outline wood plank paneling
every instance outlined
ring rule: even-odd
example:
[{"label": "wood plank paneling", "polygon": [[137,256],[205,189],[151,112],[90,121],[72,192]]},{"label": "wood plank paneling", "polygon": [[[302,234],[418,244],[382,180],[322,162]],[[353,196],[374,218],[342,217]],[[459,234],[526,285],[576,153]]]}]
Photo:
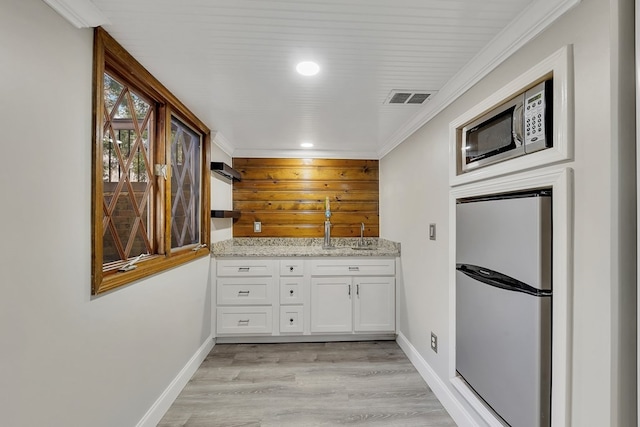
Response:
[{"label": "wood plank paneling", "polygon": [[[240,218],[234,222],[233,237],[322,237],[324,228],[324,199],[328,196],[331,204],[332,237],[356,237],[360,235],[360,224],[365,223],[365,237],[379,237],[379,169],[377,160],[321,159],[297,159],[233,158],[233,167],[241,173],[242,181],[234,183],[233,196],[233,209],[241,211]],[[253,233],[253,221],[262,222],[262,233]]]},{"label": "wood plank paneling", "polygon": [[345,181],[321,181],[295,180],[287,181],[270,180],[266,181],[248,181],[243,183],[242,190],[265,191],[356,191],[378,192],[378,181],[357,181],[353,180]]},{"label": "wood plank paneling", "polygon": [[243,180],[258,180],[281,181],[287,180],[320,181],[327,180],[327,181],[350,180],[366,180],[369,176],[375,174],[377,180],[377,171],[356,169],[319,167],[315,168],[308,168],[280,167],[278,168],[244,168]]},{"label": "wood plank paneling", "polygon": [[237,192],[237,200],[250,200],[254,201],[258,200],[277,201],[312,201],[324,204],[325,197],[329,197],[331,202],[350,201],[378,201],[377,194],[367,192],[329,191],[331,190],[315,191],[252,191],[234,190],[234,196]]},{"label": "wood plank paneling", "polygon": [[306,166],[311,167],[326,167],[367,168],[378,169],[378,160],[364,160],[342,159],[314,159],[292,158],[234,158],[233,163],[235,169],[241,169],[244,167],[249,167],[253,168],[257,166],[257,161],[263,167],[269,168],[278,167],[284,167],[288,166],[297,168]]},{"label": "wood plank paneling", "polygon": [[[324,201],[270,201],[258,200],[256,201],[235,201],[234,206],[237,210],[244,211],[322,211],[324,214]],[[348,202],[350,201],[341,201],[330,208],[334,216],[337,212],[364,211],[377,212],[378,208],[378,200],[369,202],[361,201]]]},{"label": "wood plank paneling", "polygon": [[[246,212],[240,215],[246,220],[251,222],[258,221],[266,223],[271,223],[275,225],[302,224],[323,224],[325,220],[324,212],[318,211],[278,211],[274,212]],[[359,224],[363,222],[371,224],[378,224],[378,218],[377,213],[355,212],[337,212],[331,215],[331,224]],[[263,219],[269,219],[269,221],[263,221]]]}]

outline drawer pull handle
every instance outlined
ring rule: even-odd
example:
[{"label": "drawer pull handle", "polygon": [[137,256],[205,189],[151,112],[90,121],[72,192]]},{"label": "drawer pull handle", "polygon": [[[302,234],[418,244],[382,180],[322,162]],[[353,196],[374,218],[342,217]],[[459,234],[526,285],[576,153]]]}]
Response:
[{"label": "drawer pull handle", "polygon": [[294,320],[295,319],[291,318],[288,320],[290,321],[290,325],[293,325],[294,321]]},{"label": "drawer pull handle", "polygon": [[359,298],[359,284],[357,284],[356,287],[356,293]]},{"label": "drawer pull handle", "polygon": [[293,272],[294,268],[293,266],[290,266],[289,269],[290,272]]},{"label": "drawer pull handle", "polygon": [[294,291],[294,290],[290,290],[289,292],[291,297],[292,295],[293,297]]},{"label": "drawer pull handle", "polygon": [[250,291],[238,291],[238,296],[249,296]]},{"label": "drawer pull handle", "polygon": [[353,267],[355,266],[350,266],[349,269],[349,271],[359,271],[359,267],[357,266]]},{"label": "drawer pull handle", "polygon": [[351,286],[349,283],[348,288],[348,295],[351,296]]},{"label": "drawer pull handle", "polygon": [[238,270],[240,272],[248,272],[250,271],[250,267],[239,267]]},{"label": "drawer pull handle", "polygon": [[242,320],[238,320],[239,327],[240,326],[246,326],[248,325],[250,321],[249,319],[244,320],[240,319]]}]

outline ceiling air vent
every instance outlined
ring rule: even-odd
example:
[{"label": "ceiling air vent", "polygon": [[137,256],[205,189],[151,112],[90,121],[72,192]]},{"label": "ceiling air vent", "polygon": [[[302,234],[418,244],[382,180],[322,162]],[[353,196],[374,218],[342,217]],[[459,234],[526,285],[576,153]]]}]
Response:
[{"label": "ceiling air vent", "polygon": [[384,104],[395,105],[416,105],[423,104],[430,96],[434,94],[434,91],[420,91],[398,90],[392,90],[386,99]]}]

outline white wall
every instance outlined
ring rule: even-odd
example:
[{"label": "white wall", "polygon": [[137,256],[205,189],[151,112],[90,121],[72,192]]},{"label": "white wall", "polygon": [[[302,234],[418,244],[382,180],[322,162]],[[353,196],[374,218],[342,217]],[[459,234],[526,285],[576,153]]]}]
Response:
[{"label": "white wall", "polygon": [[[627,159],[636,157],[627,131],[632,125],[628,115],[619,116],[621,106],[628,108],[629,101],[622,94],[633,90],[633,79],[629,83],[627,68],[618,65],[631,53],[621,38],[632,36],[627,20],[634,18],[623,1],[585,0],[519,51],[445,110],[381,160],[380,211],[382,237],[402,242],[403,288],[399,290],[400,319],[399,328],[454,396],[459,397],[449,384],[448,372],[449,342],[448,240],[448,126],[451,121],[564,45],[574,44],[575,73],[575,160],[567,163],[575,172],[574,267],[573,317],[572,368],[572,426],[625,426],[636,425],[631,405],[620,403],[621,398],[635,403],[635,367],[629,356],[635,357],[635,329],[630,333],[627,325],[635,323],[635,304],[627,301],[630,295],[635,302],[635,242],[627,236],[634,236],[635,166]],[[438,354],[429,350],[429,331],[434,331],[440,339]],[[438,241],[429,241],[426,226],[430,221],[438,224]]]},{"label": "white wall", "polygon": [[209,258],[204,258],[94,299],[90,298],[91,230],[91,120],[92,30],[77,30],[40,0],[3,0],[0,5],[0,112],[2,159],[0,170],[0,263],[0,412],[3,426],[135,426],[155,401],[210,335],[211,300],[208,282]]},{"label": "white wall", "polygon": [[[233,206],[232,191],[232,181],[216,173],[211,173],[211,209],[220,210],[232,210]],[[219,242],[233,237],[233,220],[228,218],[211,218],[211,239],[212,243]],[[211,161],[223,162],[231,166],[232,164],[232,157],[218,146],[214,138],[211,145]]]}]

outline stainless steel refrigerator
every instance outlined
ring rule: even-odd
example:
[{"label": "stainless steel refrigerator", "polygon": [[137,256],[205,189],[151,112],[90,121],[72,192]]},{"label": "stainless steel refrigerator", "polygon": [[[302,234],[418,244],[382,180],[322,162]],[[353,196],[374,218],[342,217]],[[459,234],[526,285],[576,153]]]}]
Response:
[{"label": "stainless steel refrigerator", "polygon": [[458,200],[456,214],[456,370],[481,399],[505,422],[512,427],[533,427],[550,426],[551,384],[552,230],[550,189],[479,198]]}]

